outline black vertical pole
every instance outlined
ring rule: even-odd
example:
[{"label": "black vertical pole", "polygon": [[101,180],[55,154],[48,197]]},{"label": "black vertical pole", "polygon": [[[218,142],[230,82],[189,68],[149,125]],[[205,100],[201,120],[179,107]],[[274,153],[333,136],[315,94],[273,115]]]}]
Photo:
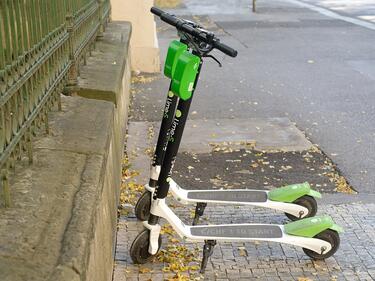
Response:
[{"label": "black vertical pole", "polygon": [[[169,130],[172,124],[177,105],[178,97],[171,92],[171,83],[170,85],[166,102],[164,109],[163,116],[159,133],[156,147],[155,152],[152,163],[153,167],[157,166],[161,166],[163,162],[164,156],[168,142],[169,134]],[[149,187],[157,187],[157,179],[150,178],[149,183]]]},{"label": "black vertical pole", "polygon": [[189,110],[199,77],[203,61],[201,60],[198,70],[196,79],[194,85],[191,98],[185,101],[180,99],[177,107],[169,134],[169,138],[167,147],[158,182],[158,186],[156,189],[156,198],[161,199],[165,198],[167,196],[169,189],[169,182],[180,144],[182,137],[186,121],[188,116]]},{"label": "black vertical pole", "polygon": [[[152,165],[154,167],[162,165],[167,147],[168,143],[169,135],[169,131],[173,122],[178,100],[178,97],[171,92],[172,81],[171,81],[168,92],[166,103],[164,109],[163,116],[156,146],[155,151],[153,158]],[[158,181],[150,177],[149,184],[150,187],[156,187],[158,182]],[[180,42],[188,45],[187,41],[181,38]]]}]

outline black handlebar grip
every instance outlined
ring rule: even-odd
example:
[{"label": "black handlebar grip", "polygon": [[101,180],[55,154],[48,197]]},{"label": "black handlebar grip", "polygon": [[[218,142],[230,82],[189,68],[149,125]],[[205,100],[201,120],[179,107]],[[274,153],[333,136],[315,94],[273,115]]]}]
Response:
[{"label": "black handlebar grip", "polygon": [[165,12],[160,9],[155,7],[152,7],[150,11],[152,11],[150,12],[160,17],[160,16]]},{"label": "black handlebar grip", "polygon": [[[202,35],[200,31],[193,27],[187,24],[185,24],[185,21],[167,13],[160,9],[152,6],[151,11],[152,13],[160,17],[161,20],[175,27],[180,30],[184,31],[193,36],[196,37],[205,42],[208,43],[207,38],[206,36]],[[226,45],[221,43],[217,38],[213,43],[213,47],[232,57],[236,57],[237,55],[237,51],[230,47]]]},{"label": "black handlebar grip", "polygon": [[158,8],[154,7],[152,7],[150,11],[151,11],[151,13],[155,14],[155,15],[160,17],[160,19],[169,24],[176,27],[177,23],[180,20],[174,16],[171,15]]},{"label": "black handlebar grip", "polygon": [[237,51],[230,47],[224,44],[217,41],[214,44],[214,48],[215,48],[221,51],[229,56],[234,57],[236,57],[238,53]]},{"label": "black handlebar grip", "polygon": [[180,20],[174,16],[171,15],[167,13],[163,13],[160,17],[161,20],[175,27],[176,27],[178,22],[180,22]]}]

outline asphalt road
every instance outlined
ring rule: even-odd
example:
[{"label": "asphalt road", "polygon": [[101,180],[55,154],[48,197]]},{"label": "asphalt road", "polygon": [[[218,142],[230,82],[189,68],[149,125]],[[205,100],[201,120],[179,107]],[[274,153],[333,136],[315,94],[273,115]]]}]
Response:
[{"label": "asphalt road", "polygon": [[305,2],[331,10],[342,15],[351,17],[370,22],[375,23],[375,0],[355,0],[357,1],[349,0],[329,0],[331,1],[323,0],[302,0]]},{"label": "asphalt road", "polygon": [[[288,117],[315,143],[333,160],[355,189],[362,193],[374,193],[375,171],[375,31],[348,22],[333,18],[289,2],[268,0],[258,2],[258,12],[254,15],[250,10],[250,1],[236,0],[219,1],[215,0],[185,0],[183,5],[171,12],[200,21],[221,36],[222,41],[239,50],[238,58],[233,59],[216,52],[217,58],[222,61],[223,67],[219,68],[216,63],[208,59],[203,68],[200,82],[192,105],[190,118],[197,119],[232,118],[235,123],[237,118],[264,117]],[[159,40],[163,59],[169,41],[176,36],[174,30],[159,22]],[[150,115],[146,120],[158,120],[160,116],[154,112],[156,108],[161,108],[165,94],[156,96],[157,102],[147,103],[143,110]],[[159,93],[166,92],[167,80],[163,89],[155,90]]]}]

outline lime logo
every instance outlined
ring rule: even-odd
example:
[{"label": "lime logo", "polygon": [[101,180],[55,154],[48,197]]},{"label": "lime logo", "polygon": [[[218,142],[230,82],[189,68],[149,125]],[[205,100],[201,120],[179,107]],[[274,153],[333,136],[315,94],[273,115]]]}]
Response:
[{"label": "lime logo", "polygon": [[[172,102],[172,98],[171,99],[170,94],[168,94],[168,96],[165,107],[164,112],[164,118],[168,118],[168,115],[170,107]],[[173,93],[171,92],[168,93],[172,93],[172,97],[173,96]]]},{"label": "lime logo", "polygon": [[188,87],[188,91],[191,92],[192,92],[194,87],[194,84],[195,83],[191,82]]},{"label": "lime logo", "polygon": [[168,95],[171,99],[174,95],[172,91],[169,91]]},{"label": "lime logo", "polygon": [[166,180],[167,183],[168,181],[168,184],[171,180],[171,178],[169,176]]},{"label": "lime logo", "polygon": [[182,116],[182,114],[180,110],[177,110],[176,113],[176,117],[178,118]]}]

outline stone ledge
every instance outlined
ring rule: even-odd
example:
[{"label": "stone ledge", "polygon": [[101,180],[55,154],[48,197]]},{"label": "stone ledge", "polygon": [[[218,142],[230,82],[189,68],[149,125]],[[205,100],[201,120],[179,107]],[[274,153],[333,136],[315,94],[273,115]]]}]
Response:
[{"label": "stone ledge", "polygon": [[[50,114],[50,134],[35,141],[34,157],[34,165],[24,163],[16,169],[12,184],[12,191],[14,206],[8,209],[0,209],[0,240],[2,241],[0,249],[0,266],[1,280],[47,280],[53,272],[56,265],[62,264],[74,254],[76,262],[70,266],[79,275],[85,273],[85,266],[87,246],[91,239],[95,207],[95,203],[100,200],[103,172],[109,152],[108,147],[112,137],[114,108],[113,103],[70,97],[63,97],[63,111]],[[64,280],[81,280],[76,278]]]},{"label": "stone ledge", "polygon": [[119,97],[118,94],[120,91],[124,74],[125,68],[124,60],[128,60],[129,46],[129,39],[131,35],[131,24],[127,22],[115,21],[108,25],[103,37],[97,41],[95,50],[92,52],[92,56],[87,59],[87,64],[82,69],[79,79],[79,90],[78,95],[83,97],[111,101],[117,105]]},{"label": "stone ledge", "polygon": [[[128,58],[128,43],[131,29],[128,22],[109,24],[107,32],[115,32],[113,36],[106,34],[99,44],[107,44],[107,57],[116,57],[119,63],[114,67],[107,67],[106,77],[112,77],[112,82],[105,84],[105,80],[94,79],[103,70],[102,65],[95,70],[94,64],[83,68],[80,74],[91,78],[81,80],[82,91],[77,92],[81,97],[62,97],[62,111],[49,114],[50,134],[36,139],[33,144],[34,163],[30,166],[25,158],[16,168],[11,182],[13,206],[7,209],[0,208],[0,281],[48,281],[90,281],[94,280],[107,281],[112,279],[117,219],[117,209],[121,179],[122,160],[129,101],[130,73],[130,64]],[[90,95],[85,94],[86,89],[90,89]],[[117,52],[122,44],[122,53]]]}]

